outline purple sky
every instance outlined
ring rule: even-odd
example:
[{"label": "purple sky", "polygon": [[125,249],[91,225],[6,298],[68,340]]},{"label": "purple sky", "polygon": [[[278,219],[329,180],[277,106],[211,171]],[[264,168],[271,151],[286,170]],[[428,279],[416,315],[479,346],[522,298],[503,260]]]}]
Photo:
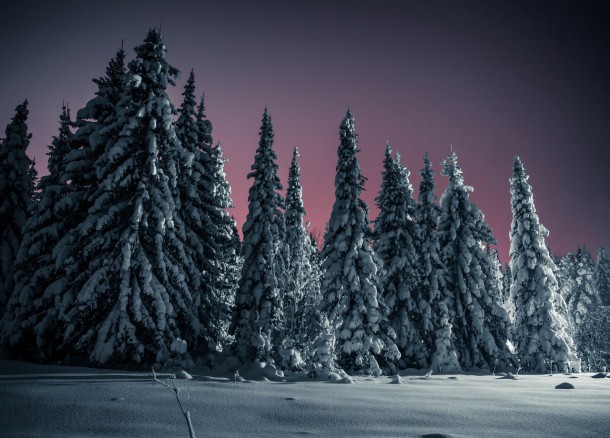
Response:
[{"label": "purple sky", "polygon": [[319,1],[107,1],[103,2],[55,1],[43,6],[37,1],[21,0],[3,8],[0,21],[2,71],[0,85],[0,124],[4,127],[23,98],[30,99],[30,129],[34,136],[29,151],[46,173],[46,149],[57,129],[62,100],[68,101],[74,113],[92,97],[96,87],[90,79],[104,75],[105,66],[123,41],[130,60],[150,27],[161,25],[168,51],[167,60],[184,73],[175,89],[169,91],[177,107],[189,69],[194,68],[199,92],[205,91],[208,116],[214,125],[214,138],[222,142],[228,162],[226,169],[237,209],[233,211],[241,229],[247,209],[248,173],[255,152],[263,108],[267,105],[273,120],[281,178],[285,186],[292,147],[300,146],[304,202],[313,228],[322,229],[329,217],[334,197],[334,177],[339,124],[348,106],[354,114],[362,152],[359,156],[364,175],[368,178],[364,197],[371,208],[370,220],[376,216],[373,201],[379,190],[381,165],[386,140],[401,154],[417,192],[423,155],[428,151],[436,169],[439,196],[448,182],[440,173],[439,162],[454,146],[467,183],[476,189],[470,197],[483,211],[497,238],[501,259],[508,260],[510,209],[509,180],[514,153],[520,155],[528,171],[541,221],[551,232],[548,241],[554,253],[564,253],[584,244],[595,254],[599,245],[610,248],[610,53],[610,8],[596,2],[526,1],[495,2]]}]

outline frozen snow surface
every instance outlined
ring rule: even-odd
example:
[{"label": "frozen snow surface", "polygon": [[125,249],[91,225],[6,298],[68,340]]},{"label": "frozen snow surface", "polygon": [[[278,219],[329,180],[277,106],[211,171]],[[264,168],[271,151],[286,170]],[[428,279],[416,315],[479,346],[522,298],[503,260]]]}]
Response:
[{"label": "frozen snow surface", "polygon": [[[201,369],[191,370],[192,380],[176,382],[184,408],[189,410],[197,437],[288,437],[292,436],[349,437],[484,437],[607,437],[610,423],[607,409],[610,404],[610,378],[591,379],[592,374],[519,374],[519,380],[508,380],[490,374],[432,375],[424,379],[424,372],[411,370],[400,375],[401,384],[392,384],[396,377],[353,377],[354,384],[334,384],[330,381],[342,376],[320,376],[315,381],[304,377],[282,376],[268,365],[260,370],[239,368],[243,378],[234,379],[234,371]],[[8,437],[99,437],[118,436],[141,437],[188,437],[184,419],[172,394],[164,386],[153,383],[151,372],[132,372],[31,364],[0,359],[0,435]],[[574,390],[558,391],[554,388],[572,378]],[[175,372],[157,373],[159,380],[170,378]]]}]

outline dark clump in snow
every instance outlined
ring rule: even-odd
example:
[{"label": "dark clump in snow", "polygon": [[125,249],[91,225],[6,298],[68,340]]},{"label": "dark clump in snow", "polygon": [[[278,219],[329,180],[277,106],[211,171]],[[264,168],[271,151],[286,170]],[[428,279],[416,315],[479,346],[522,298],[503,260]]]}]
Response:
[{"label": "dark clump in snow", "polygon": [[609,376],[606,373],[600,372],[590,377],[595,378],[605,378]]},{"label": "dark clump in snow", "polygon": [[563,382],[555,387],[555,389],[574,389],[574,387],[572,384],[565,382]]},{"label": "dark clump in snow", "polygon": [[422,438],[451,438],[451,436],[446,434],[440,433],[433,433],[429,434],[426,434],[422,435]]}]

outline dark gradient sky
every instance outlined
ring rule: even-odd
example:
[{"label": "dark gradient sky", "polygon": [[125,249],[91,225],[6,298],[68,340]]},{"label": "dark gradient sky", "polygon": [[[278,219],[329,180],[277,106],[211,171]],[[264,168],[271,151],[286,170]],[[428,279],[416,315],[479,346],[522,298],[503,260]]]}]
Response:
[{"label": "dark gradient sky", "polygon": [[423,154],[428,151],[435,166],[438,195],[446,187],[446,178],[440,175],[439,162],[454,146],[467,183],[475,188],[470,198],[482,209],[498,240],[501,259],[508,259],[510,216],[509,180],[514,153],[520,155],[530,175],[540,220],[551,232],[548,242],[553,252],[564,253],[584,244],[595,253],[600,245],[610,248],[610,30],[610,8],[602,2],[522,1],[499,2],[315,1],[106,1],[102,2],[54,1],[42,6],[38,2],[23,0],[1,7],[0,24],[2,71],[0,85],[0,124],[8,123],[17,104],[27,97],[30,102],[30,128],[34,135],[29,152],[46,172],[46,148],[56,131],[61,101],[67,100],[75,113],[96,91],[91,79],[103,75],[106,64],[123,40],[130,60],[149,27],[162,25],[170,63],[184,72],[175,89],[169,91],[177,107],[189,69],[195,69],[198,92],[205,91],[208,116],[214,124],[214,138],[222,142],[228,162],[226,168],[237,208],[233,211],[241,229],[247,209],[248,172],[254,156],[263,108],[267,104],[273,119],[281,179],[285,185],[292,147],[300,147],[305,207],[313,226],[323,230],[333,203],[338,128],[348,106],[354,114],[362,152],[359,156],[364,175],[368,178],[364,197],[371,207],[370,220],[376,216],[373,201],[379,189],[381,165],[386,139],[402,156],[402,161],[411,171],[411,181],[417,191]]}]

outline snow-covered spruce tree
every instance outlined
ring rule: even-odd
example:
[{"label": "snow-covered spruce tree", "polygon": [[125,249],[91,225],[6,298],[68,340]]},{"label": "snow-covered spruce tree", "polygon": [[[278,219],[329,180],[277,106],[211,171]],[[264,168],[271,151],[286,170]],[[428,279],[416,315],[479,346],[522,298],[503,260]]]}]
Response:
[{"label": "snow-covered spruce tree", "polygon": [[117,106],[118,137],[105,144],[105,156],[98,160],[97,173],[100,181],[93,193],[94,205],[88,210],[88,217],[77,229],[83,243],[81,257],[87,267],[78,279],[75,304],[65,318],[68,326],[64,337],[72,350],[86,356],[94,363],[115,365],[166,363],[172,359],[172,353],[183,353],[183,359],[189,361],[180,339],[187,342],[189,350],[196,350],[201,328],[193,308],[185,264],[189,260],[175,230],[181,230],[173,188],[177,185],[178,167],[177,157],[187,156],[175,134],[172,118],[175,111],[165,91],[179,72],[165,60],[166,48],[158,29],[151,29],[140,46],[135,48],[136,58],[129,63],[124,92]]},{"label": "snow-covered spruce tree", "polygon": [[254,180],[249,192],[248,205],[248,214],[243,229],[243,240],[242,249],[243,265],[229,333],[235,337],[233,351],[236,357],[244,363],[250,361],[267,362],[272,360],[279,346],[276,344],[283,324],[282,293],[284,275],[280,251],[285,235],[284,217],[281,209],[284,203],[280,192],[282,186],[277,175],[278,169],[276,162],[277,156],[273,148],[274,134],[270,115],[265,107],[262,121],[259,144],[251,170],[247,177]]},{"label": "snow-covered spruce tree", "polygon": [[298,148],[294,147],[293,154],[288,176],[288,184],[285,203],[285,216],[286,236],[285,241],[288,253],[286,274],[287,282],[283,297],[285,325],[285,336],[294,340],[296,332],[296,320],[297,308],[301,303],[303,296],[302,287],[307,275],[306,268],[308,261],[306,250],[309,245],[307,241],[307,233],[303,224],[303,217],[306,213],[302,201],[302,188],[300,182],[300,167],[298,161]]},{"label": "snow-covered spruce tree", "polygon": [[420,308],[427,309],[422,314],[423,339],[430,354],[431,368],[435,370],[460,371],[449,321],[448,299],[441,292],[445,292],[444,283],[443,267],[439,254],[440,250],[439,246],[437,228],[440,210],[435,192],[434,172],[430,161],[426,152],[424,159],[424,168],[420,170],[421,181],[420,182],[418,200],[417,219],[420,230],[420,247],[418,251],[420,255],[420,274],[422,293]]},{"label": "snow-covered spruce tree", "polygon": [[59,179],[64,173],[64,158],[69,151],[73,125],[68,106],[63,103],[58,135],[54,137],[48,151],[48,174],[41,177],[37,185],[39,200],[26,224],[22,243],[16,258],[14,275],[15,287],[7,306],[2,328],[2,336],[4,347],[13,357],[34,360],[47,358],[51,352],[47,349],[55,347],[57,343],[45,337],[45,325],[49,311],[44,305],[46,288],[56,279],[55,261],[52,256],[53,250],[60,238],[67,232],[65,218],[56,212],[55,207],[68,192],[69,185]]},{"label": "snow-covered spruce tree", "polygon": [[567,333],[572,337],[575,333],[570,321],[569,312],[567,302],[571,299],[573,292],[576,279],[576,259],[574,253],[570,252],[562,257],[558,256],[554,258],[554,271],[557,283],[557,292],[554,299],[554,307],[561,320],[562,325],[564,326]]},{"label": "snow-covered spruce tree", "polygon": [[511,205],[513,218],[511,226],[510,239],[511,298],[515,304],[514,339],[518,352],[520,364],[524,369],[539,372],[544,372],[556,369],[563,371],[580,368],[579,362],[573,353],[573,341],[566,331],[565,322],[555,310],[555,305],[558,286],[554,273],[555,267],[545,244],[545,238],[549,233],[539,221],[534,204],[532,190],[528,181],[529,177],[519,157],[515,156],[511,184]]},{"label": "snow-covered spruce tree", "polygon": [[419,256],[417,250],[419,246],[419,227],[414,218],[417,206],[412,196],[413,189],[409,179],[410,171],[400,163],[400,154],[393,159],[389,143],[387,144],[384,157],[381,188],[375,202],[380,212],[375,222],[374,243],[373,248],[383,263],[383,270],[379,280],[379,289],[389,310],[388,319],[396,335],[395,343],[401,353],[400,368],[423,368],[427,366],[428,354],[426,347],[421,338],[422,326],[422,311],[428,309],[420,309],[421,295],[419,272]]},{"label": "snow-covered spruce tree", "polygon": [[211,262],[217,274],[210,280],[213,285],[214,302],[218,303],[207,317],[215,322],[209,325],[213,339],[217,339],[217,347],[229,345],[232,341],[228,335],[228,331],[231,320],[235,297],[238,286],[242,265],[242,259],[240,255],[240,240],[235,219],[229,214],[227,210],[234,207],[231,197],[231,188],[226,178],[224,167],[226,160],[223,155],[221,144],[217,143],[212,149],[211,153],[212,161],[212,180],[214,184],[214,191],[212,215],[212,220],[215,224],[216,235],[215,240],[217,251]]},{"label": "snow-covered spruce tree", "polygon": [[499,290],[495,287],[490,287],[490,280],[486,276],[490,262],[481,243],[496,243],[490,226],[484,221],[484,215],[469,199],[469,195],[473,188],[464,184],[462,171],[457,162],[457,155],[452,151],[448,158],[442,162],[443,169],[442,174],[449,178],[448,185],[441,198],[440,203],[442,211],[439,219],[438,232],[442,259],[445,266],[445,295],[450,305],[450,319],[456,350],[461,367],[467,369],[475,367],[493,369],[512,365],[512,355],[507,344],[510,325],[508,314],[500,304]]},{"label": "snow-covered spruce tree", "polygon": [[595,309],[599,304],[599,300],[596,288],[594,282],[594,263],[588,250],[584,247],[578,249],[575,255],[574,280],[570,298],[567,302],[571,328],[577,332],[586,317],[587,313]]},{"label": "snow-covered spruce tree", "polygon": [[321,301],[320,284],[322,276],[321,263],[317,240],[309,233],[305,250],[305,256],[308,259],[306,264],[308,274],[303,284],[303,298],[297,309],[297,314],[296,318],[298,339],[309,348],[314,340],[323,330],[322,326],[323,322],[319,307]]},{"label": "snow-covered spruce tree", "polygon": [[321,332],[320,317],[318,308],[320,299],[320,279],[321,275],[319,257],[316,243],[312,244],[311,238],[303,224],[303,217],[306,213],[302,201],[302,189],[300,181],[300,167],[298,162],[299,152],[295,146],[289,171],[285,213],[287,257],[286,284],[284,295],[284,301],[285,331],[282,346],[284,368],[298,369],[304,365],[302,357],[311,352],[311,342]]},{"label": "snow-covered spruce tree", "polygon": [[177,184],[179,202],[178,211],[183,227],[179,232],[188,260],[185,267],[188,271],[187,280],[193,295],[193,306],[199,320],[203,323],[202,339],[199,343],[198,355],[211,351],[221,350],[222,319],[217,314],[227,314],[227,303],[219,300],[215,290],[215,281],[220,274],[215,265],[215,259],[220,255],[218,237],[219,230],[213,220],[215,206],[215,184],[213,180],[214,164],[212,152],[211,122],[204,123],[203,101],[198,110],[195,95],[195,78],[192,70],[183,91],[184,98],[179,111],[179,116],[176,122],[176,134],[184,149],[193,157],[192,161],[181,163]]},{"label": "snow-covered spruce tree", "polygon": [[55,245],[52,255],[55,267],[41,301],[36,304],[40,313],[46,316],[36,326],[37,336],[44,339],[48,359],[62,359],[65,354],[70,354],[71,345],[63,340],[67,323],[66,315],[70,312],[80,288],[87,278],[88,259],[83,257],[85,241],[79,228],[87,219],[88,212],[96,200],[98,193],[98,183],[101,177],[99,173],[107,165],[109,150],[117,140],[121,126],[118,120],[118,105],[124,95],[124,86],[126,77],[125,52],[121,47],[109,61],[104,76],[92,80],[98,86],[95,94],[77,114],[75,123],[76,131],[68,143],[69,149],[63,158],[63,165],[61,169],[60,184],[67,184],[65,195],[54,205],[55,214],[63,220],[62,226],[66,231]]},{"label": "snow-covered spruce tree", "polygon": [[489,243],[486,243],[485,253],[487,257],[488,265],[485,273],[485,277],[488,281],[487,288],[490,292],[490,294],[497,297],[497,302],[508,311],[506,304],[505,306],[504,285],[504,278],[498,253],[496,249],[491,250]]},{"label": "snow-covered spruce tree", "polygon": [[575,340],[584,365],[587,367],[589,372],[600,371],[607,371],[610,367],[610,306],[600,306],[588,313],[587,314],[576,335]]},{"label": "snow-covered spruce tree", "polygon": [[568,252],[565,256],[561,257],[557,263],[555,271],[558,285],[558,291],[562,296],[566,303],[571,300],[576,277],[576,260],[574,252]]},{"label": "snow-covered spruce tree", "polygon": [[600,304],[603,306],[610,306],[610,258],[604,247],[600,247],[598,251],[598,255],[595,267],[595,273],[594,277],[595,281],[595,285],[600,299]]},{"label": "snow-covered spruce tree", "polygon": [[35,178],[32,172],[33,168],[33,162],[26,153],[31,137],[28,131],[27,120],[29,112],[27,100],[16,107],[16,113],[11,122],[6,126],[5,137],[0,145],[0,308],[0,316],[4,313],[6,304],[14,289],[13,277],[14,263],[21,244],[26,223],[32,212]]},{"label": "snow-covered spruce tree", "polygon": [[208,335],[217,351],[231,342],[228,331],[232,315],[232,309],[241,271],[240,245],[239,236],[234,218],[228,214],[228,209],[234,207],[231,197],[231,188],[226,178],[224,167],[226,161],[220,142],[213,146],[212,123],[205,117],[205,103],[203,95],[197,107],[197,111],[195,117],[202,151],[206,153],[208,157],[205,161],[206,167],[201,167],[200,172],[205,172],[206,177],[200,176],[208,180],[213,191],[206,197],[208,207],[207,211],[212,227],[208,230],[210,246],[214,251],[210,260],[211,270],[211,275],[204,275],[203,279],[210,284],[212,296],[208,301],[211,305],[205,316]]},{"label": "snow-covered spruce tree", "polygon": [[417,220],[420,231],[420,245],[418,250],[420,261],[421,299],[419,305],[422,310],[422,338],[430,355],[429,360],[431,368],[436,371],[456,372],[461,370],[457,357],[450,320],[449,301],[446,295],[444,269],[439,255],[440,251],[437,229],[438,219],[440,215],[440,208],[437,204],[437,198],[435,192],[434,172],[427,153],[424,158],[424,168],[420,170],[421,179],[419,189],[417,215]]},{"label": "snow-covered spruce tree", "polygon": [[324,240],[324,247],[321,254],[323,275],[321,286],[322,295],[321,310],[330,323],[328,335],[336,336],[335,346],[338,364],[348,372],[361,370],[367,373],[380,374],[377,358],[390,365],[397,362],[401,355],[393,341],[396,335],[387,321],[388,310],[378,290],[379,260],[370,245],[371,232],[367,216],[369,208],[360,197],[364,187],[364,181],[357,158],[357,137],[352,114],[348,111],[340,126],[340,141],[335,181],[335,200]]}]

